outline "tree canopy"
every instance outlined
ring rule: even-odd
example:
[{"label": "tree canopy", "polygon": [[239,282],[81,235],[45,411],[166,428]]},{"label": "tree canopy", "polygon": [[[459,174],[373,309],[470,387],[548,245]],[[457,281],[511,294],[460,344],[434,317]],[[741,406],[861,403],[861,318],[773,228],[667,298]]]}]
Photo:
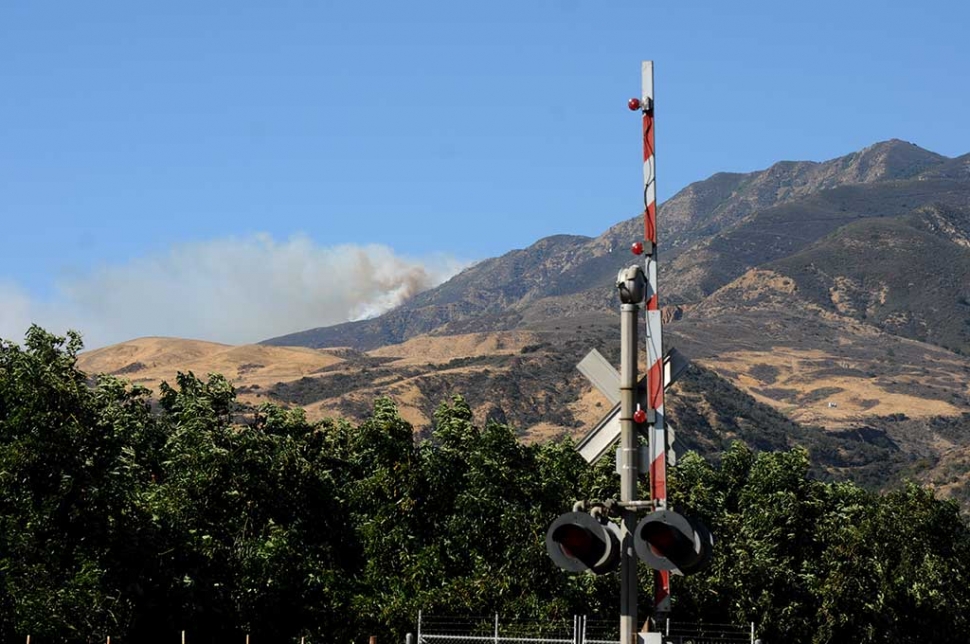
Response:
[{"label": "tree canopy", "polygon": [[[477,426],[467,402],[457,394],[440,404],[429,436],[419,442],[390,399],[375,400],[371,416],[357,426],[339,418],[310,423],[302,411],[268,404],[240,415],[231,383],[219,375],[182,374],[153,401],[151,392],[107,375],[91,380],[75,366],[81,340],[73,333],[63,339],[32,326],[22,346],[0,340],[0,637],[2,641],[67,642],[119,641],[172,642],[184,628],[195,642],[224,642],[250,632],[254,641],[360,641],[369,634],[398,639],[413,628],[417,613],[484,614],[494,612],[521,619],[546,620],[577,614],[612,620],[618,605],[618,576],[567,575],[544,554],[547,525],[576,500],[614,497],[618,482],[609,459],[591,468],[576,453],[570,440],[524,445],[508,425],[492,422]],[[678,621],[755,622],[766,641],[815,642],[966,641],[970,632],[970,531],[955,505],[912,483],[881,496],[850,484],[814,481],[805,450],[759,453],[735,443],[715,465],[689,453],[671,473],[670,497],[681,510],[702,517],[717,538],[713,563],[704,573],[674,580],[674,612]],[[650,571],[641,566],[641,589],[650,588]],[[649,596],[641,591],[641,615],[649,613]]]}]

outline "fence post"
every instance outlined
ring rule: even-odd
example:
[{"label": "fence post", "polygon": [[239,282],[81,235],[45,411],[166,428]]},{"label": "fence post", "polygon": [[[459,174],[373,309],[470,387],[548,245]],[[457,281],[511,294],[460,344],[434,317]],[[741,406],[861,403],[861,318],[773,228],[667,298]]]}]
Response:
[{"label": "fence post", "polygon": [[414,634],[410,633],[406,634],[405,644],[414,644]]},{"label": "fence post", "polygon": [[755,625],[753,621],[752,620],[750,627],[750,634],[751,632],[750,638],[751,644],[754,644],[755,640]]},{"label": "fence post", "polygon": [[184,629],[182,630],[181,631],[181,644],[186,644],[186,633]]},{"label": "fence post", "polygon": [[499,643],[499,615],[496,611],[494,622],[494,643],[497,644]]}]

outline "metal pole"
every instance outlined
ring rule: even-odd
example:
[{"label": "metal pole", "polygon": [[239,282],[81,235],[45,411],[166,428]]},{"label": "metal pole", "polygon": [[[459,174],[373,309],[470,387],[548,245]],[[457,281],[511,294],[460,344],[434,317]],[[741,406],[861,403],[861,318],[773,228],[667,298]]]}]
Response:
[{"label": "metal pole", "polygon": [[[638,440],[633,417],[636,407],[638,332],[638,303],[622,303],[621,308],[621,343],[620,424],[621,430],[620,451],[620,487],[621,501],[637,501],[638,463]],[[634,551],[633,539],[637,518],[635,510],[626,507],[622,515],[621,542],[620,644],[635,644],[637,627],[637,557]]]}]

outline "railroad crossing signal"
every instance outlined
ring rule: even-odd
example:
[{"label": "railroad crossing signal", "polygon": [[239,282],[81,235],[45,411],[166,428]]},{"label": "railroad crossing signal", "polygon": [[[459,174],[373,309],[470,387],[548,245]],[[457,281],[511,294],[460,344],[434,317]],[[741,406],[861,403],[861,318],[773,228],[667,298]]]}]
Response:
[{"label": "railroad crossing signal", "polygon": [[[657,510],[647,515],[637,524],[633,537],[634,549],[640,560],[654,570],[668,571],[680,575],[688,575],[702,570],[712,560],[713,538],[704,524],[696,518],[686,517],[670,510]],[[557,566],[570,572],[589,572],[598,576],[614,571],[620,563],[620,527],[600,515],[595,516],[585,512],[573,511],[559,516],[550,526],[546,535],[546,550]]]},{"label": "railroad crossing signal", "polygon": [[[577,450],[587,462],[592,463],[600,458],[620,436],[619,406],[620,374],[597,350],[592,349],[576,367],[613,405],[611,409],[577,445]],[[665,390],[679,378],[689,365],[689,359],[672,347],[664,357],[664,386]],[[676,464],[676,455],[672,448],[674,444],[674,428],[667,423],[667,433],[668,463],[672,466]],[[645,377],[638,382],[638,393],[645,394],[646,383]],[[645,395],[638,395],[642,405],[645,401]],[[648,414],[648,421],[652,420]]]},{"label": "railroad crossing signal", "polygon": [[620,563],[620,531],[618,526],[605,518],[595,517],[584,512],[573,511],[562,515],[553,522],[547,532],[546,539],[546,546],[548,554],[559,567],[572,572],[580,572],[589,571],[597,575],[615,570]]},{"label": "railroad crossing signal", "polygon": [[[637,256],[646,253],[644,268],[636,265],[620,270],[616,284],[620,298],[620,374],[594,350],[577,366],[615,406],[583,439],[576,448],[588,463],[597,460],[618,439],[617,470],[620,477],[620,499],[601,504],[621,520],[620,527],[608,522],[600,513],[583,514],[581,504],[555,521],[547,533],[546,547],[553,560],[566,570],[612,571],[614,535],[618,530],[618,564],[620,568],[620,644],[660,642],[660,633],[638,634],[636,552],[655,569],[654,611],[658,617],[670,612],[670,573],[687,574],[700,569],[709,560],[712,542],[706,527],[667,509],[666,467],[676,461],[670,448],[674,437],[664,415],[664,391],[687,366],[687,361],[673,351],[663,356],[662,318],[658,295],[657,222],[655,173],[653,61],[641,63],[641,96],[628,101],[629,109],[642,111],[644,239],[634,241],[631,249]],[[637,313],[641,304],[645,304],[646,316],[647,388],[637,378]],[[650,475],[650,501],[638,501],[638,480],[641,472]],[[638,434],[647,431],[648,447],[646,459],[641,457]],[[638,523],[636,512],[646,507],[654,511]]]},{"label": "railroad crossing signal", "polygon": [[656,510],[640,520],[634,533],[634,545],[639,558],[654,570],[665,570],[677,574],[687,575],[701,570],[710,562],[713,549],[713,537],[704,524],[696,518],[686,517],[670,510]]}]

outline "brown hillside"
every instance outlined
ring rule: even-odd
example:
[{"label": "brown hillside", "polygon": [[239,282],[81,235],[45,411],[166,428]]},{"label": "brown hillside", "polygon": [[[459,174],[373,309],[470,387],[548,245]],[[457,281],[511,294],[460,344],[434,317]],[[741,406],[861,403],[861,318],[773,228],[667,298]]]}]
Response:
[{"label": "brown hillside", "polygon": [[106,373],[119,376],[156,391],[163,380],[173,384],[178,371],[193,372],[202,377],[209,373],[219,373],[230,379],[243,393],[242,398],[247,399],[246,391],[268,387],[280,381],[288,381],[318,372],[341,362],[335,351],[321,351],[298,347],[274,347],[259,345],[234,346],[202,341],[173,338],[147,337],[83,353],[78,358],[78,368],[90,374]]}]

